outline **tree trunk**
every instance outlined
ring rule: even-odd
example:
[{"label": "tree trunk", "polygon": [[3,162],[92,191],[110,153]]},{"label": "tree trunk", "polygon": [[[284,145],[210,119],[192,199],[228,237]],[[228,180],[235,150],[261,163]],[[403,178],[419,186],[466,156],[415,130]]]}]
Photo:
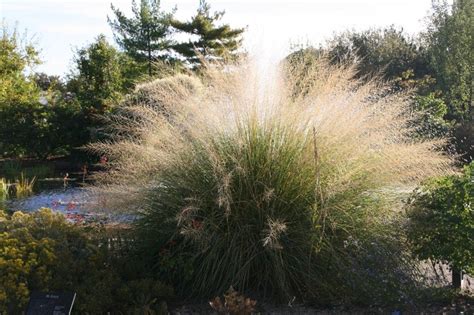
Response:
[{"label": "tree trunk", "polygon": [[150,31],[151,30],[147,29],[147,44],[148,70],[148,74],[151,79],[152,76],[152,49],[151,40]]},{"label": "tree trunk", "polygon": [[148,53],[148,71],[149,77],[152,77],[152,64],[151,55],[151,51],[149,48]]},{"label": "tree trunk", "polygon": [[453,288],[458,289],[462,288],[461,287],[462,273],[458,268],[453,266],[452,269],[452,284]]}]

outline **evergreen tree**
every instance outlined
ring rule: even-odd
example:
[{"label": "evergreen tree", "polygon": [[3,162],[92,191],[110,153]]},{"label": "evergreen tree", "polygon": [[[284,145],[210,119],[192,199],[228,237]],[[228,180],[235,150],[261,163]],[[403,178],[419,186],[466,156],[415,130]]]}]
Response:
[{"label": "evergreen tree", "polygon": [[134,16],[130,18],[126,17],[120,10],[111,5],[112,10],[115,16],[114,20],[108,18],[108,21],[114,32],[115,38],[120,47],[124,49],[132,58],[139,62],[146,62],[149,76],[153,76],[153,63],[158,60],[166,60],[170,59],[169,48],[172,42],[169,38],[170,32],[170,21],[172,17],[172,13],[165,13],[160,10],[160,0],[141,0],[139,7],[134,0],[132,2],[132,9]]},{"label": "evergreen tree", "polygon": [[208,61],[219,60],[224,58],[235,57],[237,49],[241,46],[242,40],[240,36],[244,30],[231,28],[228,24],[218,26],[217,23],[224,15],[225,11],[211,13],[209,4],[205,0],[201,0],[196,14],[189,22],[181,22],[176,20],[172,20],[171,25],[178,31],[189,35],[190,39],[186,42],[175,44],[173,48],[191,67],[195,67],[201,63],[201,57]]}]

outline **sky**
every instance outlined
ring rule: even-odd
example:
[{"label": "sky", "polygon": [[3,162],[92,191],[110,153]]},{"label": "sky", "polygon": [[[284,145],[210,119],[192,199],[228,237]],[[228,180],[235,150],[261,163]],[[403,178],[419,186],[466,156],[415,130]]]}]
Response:
[{"label": "sky", "polygon": [[[222,22],[228,23],[233,27],[242,27],[246,29],[244,36],[244,48],[258,60],[265,62],[277,61],[287,55],[292,45],[318,44],[345,30],[361,30],[392,25],[403,28],[407,34],[413,35],[424,29],[424,19],[428,14],[432,0],[208,0],[212,10],[226,10]],[[66,75],[71,70],[74,51],[92,42],[97,35],[104,34],[113,42],[113,36],[106,16],[112,16],[110,2],[127,14],[131,13],[131,0],[0,0],[0,16],[11,29],[16,23],[19,31],[26,30],[27,36],[40,48],[43,64],[37,67],[36,71],[59,75]],[[199,0],[161,0],[162,7],[166,12],[177,6],[176,18],[189,19],[197,9]]]}]

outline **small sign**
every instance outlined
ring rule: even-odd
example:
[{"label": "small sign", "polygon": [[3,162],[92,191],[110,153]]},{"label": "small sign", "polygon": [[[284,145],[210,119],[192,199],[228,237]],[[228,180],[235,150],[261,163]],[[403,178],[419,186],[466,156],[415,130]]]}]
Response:
[{"label": "small sign", "polygon": [[52,292],[48,293],[36,292],[35,291],[31,294],[26,313],[26,315],[70,315],[75,300],[76,294],[73,292]]}]

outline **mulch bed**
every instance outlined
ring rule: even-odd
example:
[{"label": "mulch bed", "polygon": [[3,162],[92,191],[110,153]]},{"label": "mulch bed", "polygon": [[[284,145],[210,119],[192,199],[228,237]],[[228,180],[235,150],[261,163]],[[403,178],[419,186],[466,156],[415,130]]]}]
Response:
[{"label": "mulch bed", "polygon": [[[352,314],[356,315],[363,314],[379,314],[402,315],[416,314],[425,315],[432,314],[455,315],[474,315],[474,297],[462,297],[454,300],[450,303],[435,303],[424,305],[407,306],[399,309],[395,308],[373,307],[363,308],[353,307],[318,308],[301,305],[278,305],[263,303],[257,303],[256,314],[284,315],[288,314],[309,315],[315,315]],[[170,314],[177,315],[219,314],[206,303],[197,303],[195,304],[175,305],[170,307]]]}]

